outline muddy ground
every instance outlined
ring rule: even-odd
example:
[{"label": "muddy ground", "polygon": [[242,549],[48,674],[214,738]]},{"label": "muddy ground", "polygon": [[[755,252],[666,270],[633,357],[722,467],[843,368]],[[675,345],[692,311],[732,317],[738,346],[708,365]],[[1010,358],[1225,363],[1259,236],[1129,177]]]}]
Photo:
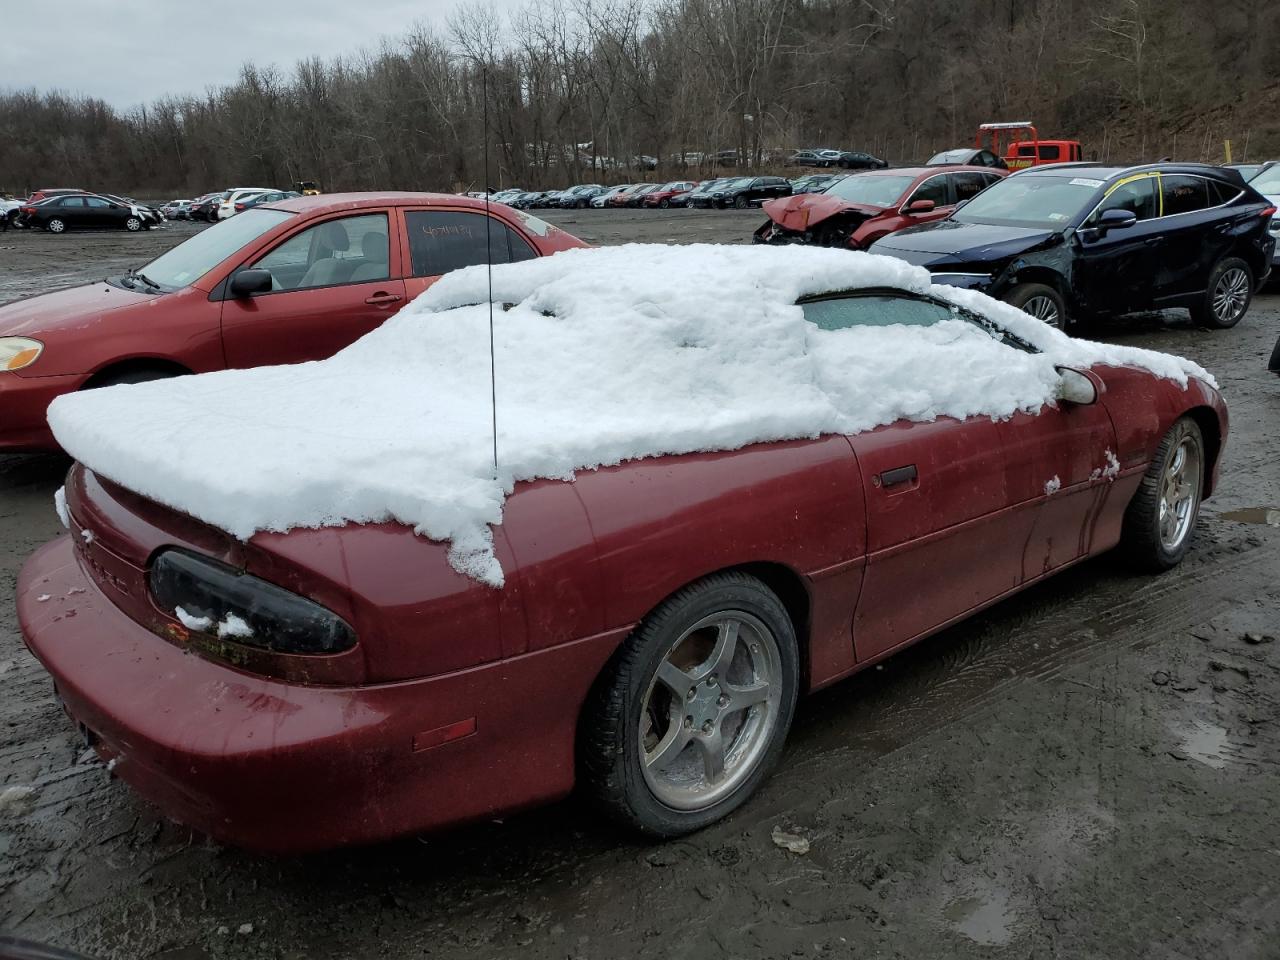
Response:
[{"label": "muddy ground", "polygon": [[[1231,517],[1250,508],[1280,508],[1280,382],[1262,369],[1280,328],[1280,296],[1265,296],[1235,331],[1199,332],[1178,314],[1143,318],[1110,331],[1107,339],[1185,354],[1216,373],[1231,407],[1232,428],[1219,494],[1205,506],[1196,546],[1180,568],[1161,577],[1133,575],[1111,556],[1075,568],[801,705],[782,767],[752,802],[731,819],[682,842],[650,846],[605,824],[576,801],[491,823],[372,848],[297,859],[263,859],[217,846],[161,818],[86,758],[42,671],[20,643],[11,596],[19,565],[32,548],[61,531],[51,501],[67,464],[58,457],[0,457],[0,788],[32,786],[25,801],[0,800],[0,928],[108,958],[446,958],[1067,957],[1280,957],[1280,639],[1280,529]],[[133,266],[192,231],[178,225],[144,236],[0,235],[0,300]],[[587,211],[554,219],[595,242],[745,239],[759,213]],[[776,826],[809,838],[808,854],[787,853],[770,839]]]}]

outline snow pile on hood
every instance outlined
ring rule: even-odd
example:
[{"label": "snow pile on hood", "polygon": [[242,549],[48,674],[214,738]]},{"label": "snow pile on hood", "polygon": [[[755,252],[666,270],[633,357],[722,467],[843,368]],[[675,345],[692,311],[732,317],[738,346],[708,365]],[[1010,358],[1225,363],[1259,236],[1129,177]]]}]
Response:
[{"label": "snow pile on hood", "polygon": [[326,361],[214,373],[62,396],[50,407],[49,420],[62,447],[95,471],[140,493],[246,539],[258,531],[396,519],[449,546],[455,568],[494,586],[504,583],[490,533],[515,482],[540,477],[572,478],[574,472],[644,456],[735,449],[754,442],[863,431],[904,418],[1006,416],[1053,402],[1059,380],[1054,364],[1132,363],[1185,384],[1189,375],[1210,379],[1198,366],[1163,354],[1071,340],[1023,313],[972,293],[936,286],[931,293],[987,314],[1044,352],[1034,355],[1001,344],[973,323],[958,318],[927,327],[887,326],[824,331],[805,321],[796,298],[838,290],[887,287],[922,293],[930,290],[928,272],[887,257],[811,247],[633,246],[565,251],[548,258],[492,268],[494,302],[494,323],[499,470],[493,475],[491,426],[488,276],[484,266],[451,273],[376,331]]}]

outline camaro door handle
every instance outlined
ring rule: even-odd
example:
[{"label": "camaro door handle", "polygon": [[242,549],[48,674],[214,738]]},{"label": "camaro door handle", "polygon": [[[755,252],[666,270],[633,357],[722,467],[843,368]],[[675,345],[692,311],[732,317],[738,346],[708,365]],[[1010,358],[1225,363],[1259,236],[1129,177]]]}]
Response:
[{"label": "camaro door handle", "polygon": [[917,479],[918,474],[916,465],[912,464],[884,471],[879,476],[882,487],[888,487]]},{"label": "camaro door handle", "polygon": [[400,295],[382,292],[378,292],[365,299],[365,304],[376,305],[383,305],[395,303],[403,299]]}]

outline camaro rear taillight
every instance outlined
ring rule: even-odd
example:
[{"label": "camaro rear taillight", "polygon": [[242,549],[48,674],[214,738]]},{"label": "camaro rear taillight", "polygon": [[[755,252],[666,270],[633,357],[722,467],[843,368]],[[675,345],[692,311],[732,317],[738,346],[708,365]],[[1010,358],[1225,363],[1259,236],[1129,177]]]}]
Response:
[{"label": "camaro rear taillight", "polygon": [[286,654],[332,654],[352,648],[356,639],[352,628],[334,613],[312,601],[221,562],[182,550],[169,548],[156,556],[149,577],[150,592],[158,606],[189,630],[252,647]]}]

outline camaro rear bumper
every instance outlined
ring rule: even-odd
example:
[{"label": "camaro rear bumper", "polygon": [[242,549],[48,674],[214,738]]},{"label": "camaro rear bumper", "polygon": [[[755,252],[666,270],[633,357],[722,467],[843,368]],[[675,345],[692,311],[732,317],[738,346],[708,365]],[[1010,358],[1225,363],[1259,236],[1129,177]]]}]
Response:
[{"label": "camaro rear bumper", "polygon": [[375,841],[492,815],[563,796],[572,788],[577,711],[592,681],[626,631],[616,631],[465,671],[426,679],[361,687],[303,686],[249,674],[203,658],[149,632],[120,611],[84,571],[69,535],[40,548],[28,561],[19,578],[17,602],[20,629],[29,648],[51,674],[65,708],[116,775],[169,816],[227,843],[261,851],[293,852]]},{"label": "camaro rear bumper", "polygon": [[0,373],[0,453],[48,450],[56,450],[58,445],[49,428],[46,417],[49,404],[58,396],[78,389],[84,379],[81,375],[39,377],[26,377],[13,373]]}]

